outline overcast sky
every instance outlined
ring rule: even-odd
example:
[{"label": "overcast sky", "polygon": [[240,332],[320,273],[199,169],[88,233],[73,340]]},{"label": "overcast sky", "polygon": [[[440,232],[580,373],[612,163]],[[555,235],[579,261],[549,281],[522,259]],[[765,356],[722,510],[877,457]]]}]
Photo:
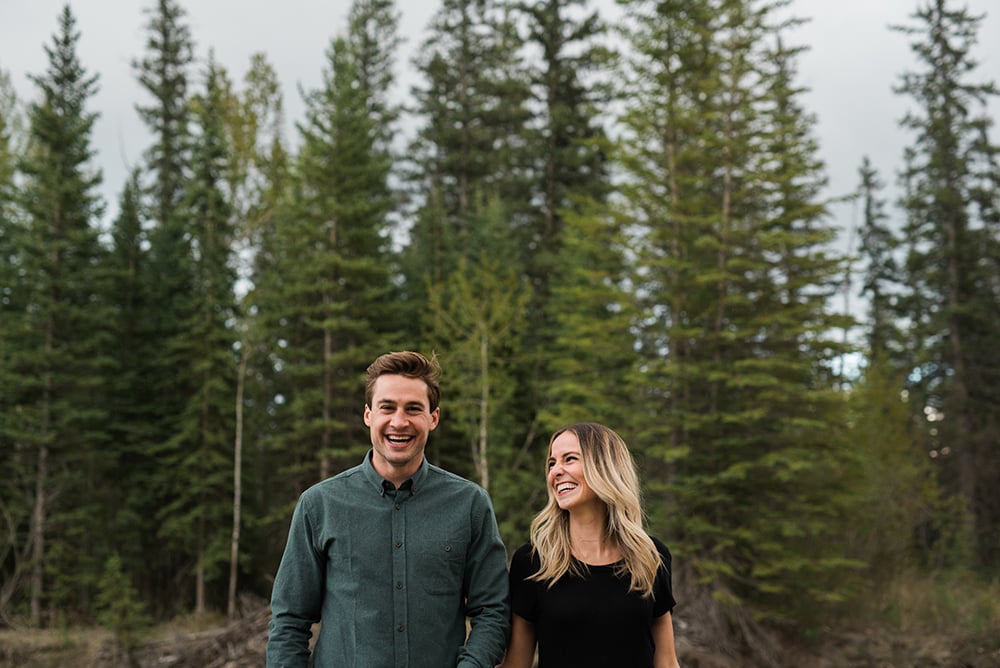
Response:
[{"label": "overcast sky", "polygon": [[[907,138],[897,125],[909,102],[890,92],[901,72],[915,65],[905,36],[886,28],[890,24],[906,23],[918,5],[917,0],[792,0],[792,12],[811,21],[787,35],[787,43],[810,47],[799,59],[800,83],[810,90],[801,101],[816,116],[821,155],[828,168],[831,197],[855,189],[861,156],[868,154],[884,179],[893,184]],[[318,87],[330,38],[343,33],[349,0],[180,0],[187,13],[198,57],[204,59],[210,47],[234,80],[241,80],[253,52],[264,52],[283,85],[289,140],[296,140],[290,124],[303,118],[299,85],[308,90]],[[130,165],[138,164],[150,138],[133,107],[149,100],[139,88],[130,62],[143,54],[147,18],[143,12],[154,0],[69,0],[81,35],[77,51],[88,72],[99,74],[100,89],[91,106],[100,113],[93,138],[105,182],[103,191],[112,214]],[[37,91],[26,75],[43,73],[47,63],[43,45],[50,45],[65,0],[0,0],[0,70],[8,72],[21,100],[33,98]],[[975,80],[1000,82],[1000,4],[995,0],[969,0],[965,5],[975,14],[993,13],[982,22],[976,54],[981,64]],[[399,56],[400,90],[407,91],[414,77],[409,61],[441,0],[400,0],[401,28],[407,41]],[[835,207],[836,222],[845,230],[858,222],[853,206]],[[609,18],[619,15],[614,0],[597,0],[591,4]],[[1000,142],[1000,128],[994,128],[993,142]],[[1000,105],[991,105],[995,117]]]}]

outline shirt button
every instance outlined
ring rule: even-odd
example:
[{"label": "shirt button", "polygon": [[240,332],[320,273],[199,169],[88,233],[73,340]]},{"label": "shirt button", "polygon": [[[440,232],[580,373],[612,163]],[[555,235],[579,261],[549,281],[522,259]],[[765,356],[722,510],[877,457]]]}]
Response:
[{"label": "shirt button", "polygon": [[402,546],[402,542],[400,541],[395,541],[395,546],[396,548],[400,548]]},{"label": "shirt button", "polygon": [[403,584],[401,581],[397,581],[395,587],[396,585],[396,589],[401,589],[403,588]]},{"label": "shirt button", "polygon": [[399,624],[401,625],[398,625],[397,629],[399,632],[403,632],[405,630],[405,626],[403,624]]},{"label": "shirt button", "polygon": [[396,503],[394,506],[396,510],[399,510],[401,506],[400,505],[399,503]]},{"label": "shirt button", "polygon": [[452,548],[451,547],[450,545],[445,545],[444,550],[446,552],[450,552]]}]

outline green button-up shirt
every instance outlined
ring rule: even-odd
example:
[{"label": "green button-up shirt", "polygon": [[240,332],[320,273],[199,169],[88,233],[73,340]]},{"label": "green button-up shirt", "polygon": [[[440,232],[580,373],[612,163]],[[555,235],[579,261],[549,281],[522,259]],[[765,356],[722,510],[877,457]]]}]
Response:
[{"label": "green button-up shirt", "polygon": [[[453,666],[491,668],[503,658],[509,626],[509,598],[505,551],[488,494],[480,486],[426,462],[398,491],[375,472],[368,452],[362,464],[315,485],[302,493],[292,517],[287,544],[273,585],[267,668],[306,668],[312,624],[322,622],[313,657],[315,668],[449,668]],[[471,628],[466,639],[466,618]]]}]

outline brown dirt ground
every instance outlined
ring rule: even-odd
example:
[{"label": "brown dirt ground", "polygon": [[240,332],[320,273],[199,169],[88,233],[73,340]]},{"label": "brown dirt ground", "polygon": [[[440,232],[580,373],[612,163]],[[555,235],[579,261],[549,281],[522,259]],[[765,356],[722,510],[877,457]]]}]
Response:
[{"label": "brown dirt ground", "polygon": [[[262,606],[239,621],[197,631],[171,626],[162,627],[128,657],[118,650],[111,635],[102,629],[45,630],[0,630],[0,668],[260,668],[264,667],[268,614],[266,607]],[[803,668],[1000,668],[1000,634],[977,640],[959,640],[929,635],[908,635],[884,629],[869,628],[837,635],[810,649],[784,650],[769,663],[770,668],[788,667]],[[683,668],[755,668],[761,664],[742,657],[723,655],[704,642],[693,642],[681,629],[677,637],[678,654]]]}]

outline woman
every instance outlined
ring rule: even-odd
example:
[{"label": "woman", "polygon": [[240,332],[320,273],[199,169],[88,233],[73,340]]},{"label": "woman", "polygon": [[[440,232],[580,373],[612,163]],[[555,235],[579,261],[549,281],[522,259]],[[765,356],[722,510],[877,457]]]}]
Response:
[{"label": "woman", "polygon": [[548,504],[531,522],[531,542],[514,553],[510,569],[513,618],[510,642],[502,668],[532,668],[537,643],[539,668],[586,667],[677,668],[671,612],[674,606],[670,575],[671,558],[668,549],[659,541],[648,536],[643,529],[638,477],[628,447],[615,431],[597,423],[575,423],[556,432],[550,441],[547,474]]}]

